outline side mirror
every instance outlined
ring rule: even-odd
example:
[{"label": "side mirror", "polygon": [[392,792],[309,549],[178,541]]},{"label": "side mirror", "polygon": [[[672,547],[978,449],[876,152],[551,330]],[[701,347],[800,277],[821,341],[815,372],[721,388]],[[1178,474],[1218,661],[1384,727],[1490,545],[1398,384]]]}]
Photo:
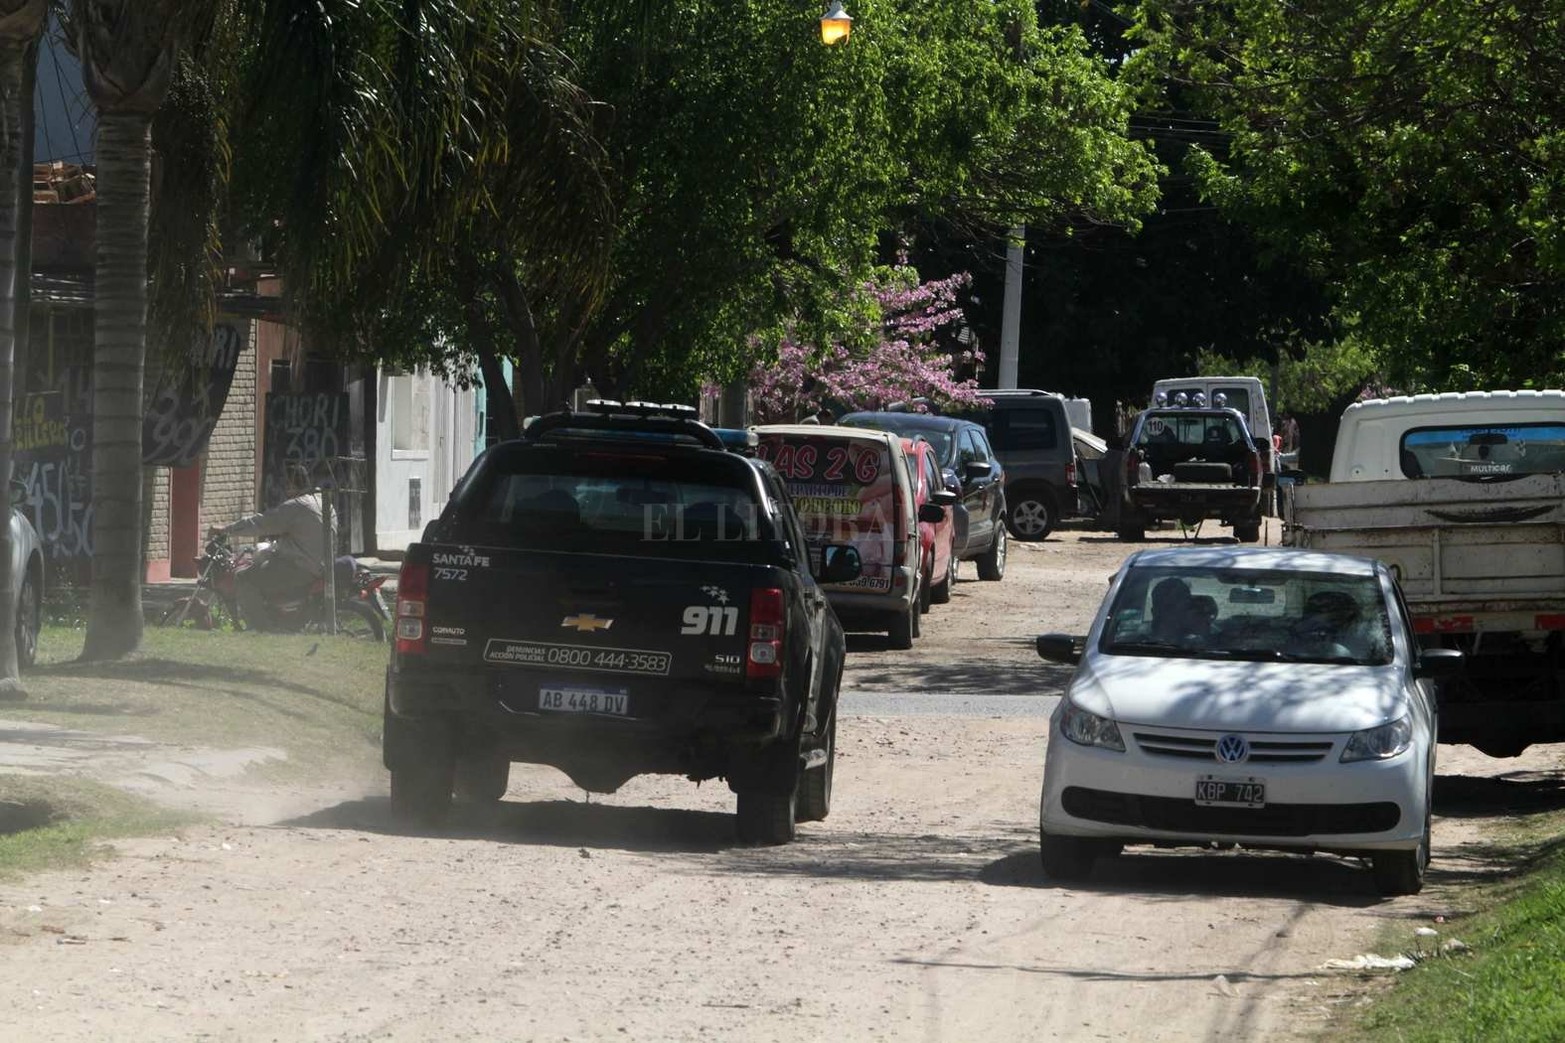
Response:
[{"label": "side mirror", "polygon": [[844,544],[832,544],[823,548],[819,581],[834,584],[847,583],[859,578],[862,572],[861,558],[856,547]]},{"label": "side mirror", "polygon": [[958,476],[956,471],[948,468],[943,471],[942,476],[942,480],[946,490],[954,494],[960,494],[961,490],[961,480]]},{"label": "side mirror", "polygon": [[1289,480],[1296,483],[1303,483],[1307,478],[1307,474],[1302,470],[1294,468],[1284,468],[1277,474],[1280,478]]},{"label": "side mirror", "polygon": [[1069,664],[1076,664],[1080,662],[1085,643],[1085,637],[1054,633],[1041,635],[1036,638],[1036,647],[1038,655],[1045,660]]},{"label": "side mirror", "polygon": [[929,502],[920,506],[918,512],[918,521],[923,523],[938,524],[946,520],[945,508],[934,502]]},{"label": "side mirror", "polygon": [[17,479],[12,479],[9,484],[10,503],[12,507],[19,507],[26,502],[28,494],[28,488],[26,483]]},{"label": "side mirror", "polygon": [[1413,673],[1416,678],[1443,679],[1459,675],[1464,668],[1465,660],[1464,653],[1456,649],[1436,648],[1417,649],[1417,657],[1414,664]]},{"label": "side mirror", "polygon": [[967,481],[987,478],[992,474],[993,468],[992,464],[986,461],[970,461],[964,465],[964,474]]},{"label": "side mirror", "polygon": [[942,490],[931,493],[930,502],[943,508],[954,506],[959,500],[958,495],[953,491]]}]

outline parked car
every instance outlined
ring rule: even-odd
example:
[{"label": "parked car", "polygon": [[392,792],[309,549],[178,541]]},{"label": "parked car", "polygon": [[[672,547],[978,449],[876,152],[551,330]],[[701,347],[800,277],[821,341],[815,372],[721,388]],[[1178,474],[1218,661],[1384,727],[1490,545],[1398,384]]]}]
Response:
[{"label": "parked car", "polygon": [[1003,461],[1006,475],[1005,494],[1007,526],[1012,537],[1027,541],[1043,540],[1052,532],[1062,518],[1078,516],[1083,512],[1078,499],[1078,466],[1071,433],[1073,427],[1066,398],[1058,394],[1035,389],[986,390],[982,392],[991,404],[955,414],[982,424],[999,459]]},{"label": "parked car", "polygon": [[397,588],[395,643],[387,678],[383,740],[394,811],[420,820],[439,818],[455,796],[478,804],[503,798],[512,761],[553,765],[588,792],[611,792],[639,773],[677,774],[698,781],[723,777],[737,796],[737,831],[742,840],[779,844],[793,839],[796,822],[826,818],[831,800],[837,699],[846,648],[841,627],[818,583],[851,581],[859,572],[853,546],[808,544],[776,470],[762,461],[732,451],[689,410],[603,403],[598,412],[547,414],[529,425],[522,439],[498,444],[481,455],[423,538],[408,548]]},{"label": "parked car", "polygon": [[920,542],[911,478],[900,437],[884,432],[828,425],[771,425],[757,427],[756,455],[772,464],[784,480],[808,539],[815,543],[842,543],[857,547],[862,572],[852,581],[822,584],[834,609],[848,627],[887,631],[895,648],[909,648],[920,632],[921,569]]},{"label": "parked car", "polygon": [[[957,559],[954,549],[955,526],[952,512],[958,496],[944,487],[933,444],[921,438],[903,438],[903,447],[911,474],[918,520],[923,567],[921,611],[927,612],[931,604],[949,602],[957,571]],[[929,505],[939,509],[940,519],[936,521]]]},{"label": "parked car", "polygon": [[1392,572],[1372,559],[1281,549],[1214,547],[1142,551],[1121,566],[1086,637],[1050,634],[1036,640],[1041,657],[1078,665],[1051,719],[1040,811],[1040,843],[1044,871],[1057,879],[1087,877],[1097,858],[1116,856],[1126,844],[1223,845],[1339,853],[1368,859],[1379,891],[1392,895],[1419,891],[1429,859],[1432,788],[1436,753],[1433,681],[1460,668],[1461,652],[1420,649]]},{"label": "parked car", "polygon": [[1236,538],[1243,543],[1259,542],[1262,519],[1262,456],[1239,411],[1223,408],[1170,407],[1149,409],[1139,415],[1133,427],[1126,459],[1125,503],[1121,512],[1118,534],[1122,540],[1142,540],[1148,527],[1164,520],[1177,520],[1190,527],[1212,518],[1232,527]]},{"label": "parked car", "polygon": [[[41,619],[44,577],[42,543],[36,532],[21,510],[14,505],[11,510],[10,527],[12,554],[11,592],[15,609],[15,639],[19,668],[26,669],[35,664]],[[13,505],[25,491],[17,483],[13,483],[12,492]]]},{"label": "parked car", "polygon": [[971,421],[928,413],[888,412],[853,412],[840,419],[843,426],[889,431],[907,438],[922,438],[933,446],[945,488],[960,497],[954,511],[954,543],[957,560],[975,560],[981,580],[1001,580],[1004,574],[1006,529],[1005,470],[994,451],[983,427]]}]

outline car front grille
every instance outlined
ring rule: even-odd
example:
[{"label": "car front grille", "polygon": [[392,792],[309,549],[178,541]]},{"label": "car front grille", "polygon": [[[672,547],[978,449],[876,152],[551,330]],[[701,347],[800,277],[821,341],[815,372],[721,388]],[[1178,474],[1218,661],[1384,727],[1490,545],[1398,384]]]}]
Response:
[{"label": "car front grille", "polygon": [[1401,817],[1400,807],[1394,802],[1339,804],[1270,804],[1260,808],[1213,807],[1194,804],[1194,800],[1129,794],[1078,787],[1067,787],[1062,794],[1063,809],[1073,817],[1117,825],[1199,835],[1286,837],[1380,833],[1397,827]]},{"label": "car front grille", "polygon": [[[1245,763],[1278,764],[1307,763],[1320,761],[1329,754],[1333,746],[1332,740],[1287,740],[1253,739],[1249,742],[1251,752]],[[1163,756],[1199,760],[1215,760],[1216,736],[1198,736],[1143,732],[1132,732],[1139,749],[1151,756]]]}]

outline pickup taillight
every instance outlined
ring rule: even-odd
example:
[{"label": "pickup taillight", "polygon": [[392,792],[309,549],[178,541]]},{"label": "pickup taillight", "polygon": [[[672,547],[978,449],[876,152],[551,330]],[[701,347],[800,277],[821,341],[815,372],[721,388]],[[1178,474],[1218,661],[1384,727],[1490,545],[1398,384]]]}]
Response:
[{"label": "pickup taillight", "polygon": [[1263,464],[1261,454],[1257,451],[1253,451],[1248,455],[1247,468],[1247,484],[1254,486],[1262,484]]},{"label": "pickup taillight", "polygon": [[1125,462],[1126,469],[1125,480],[1127,487],[1136,485],[1138,478],[1141,459],[1139,452],[1133,450],[1126,453]]},{"label": "pickup taillight", "polygon": [[778,588],[756,588],[751,593],[749,621],[749,636],[746,664],[746,677],[754,679],[774,678],[781,675],[786,623],[784,592]]},{"label": "pickup taillight", "polygon": [[422,655],[427,653],[428,627],[426,617],[429,576],[429,565],[405,561],[399,573],[396,604],[395,625],[396,650],[399,654]]},{"label": "pickup taillight", "polygon": [[1072,487],[1076,487],[1078,483],[1077,478],[1077,467],[1075,461],[1073,460],[1067,464],[1065,472],[1065,481],[1068,486]]}]

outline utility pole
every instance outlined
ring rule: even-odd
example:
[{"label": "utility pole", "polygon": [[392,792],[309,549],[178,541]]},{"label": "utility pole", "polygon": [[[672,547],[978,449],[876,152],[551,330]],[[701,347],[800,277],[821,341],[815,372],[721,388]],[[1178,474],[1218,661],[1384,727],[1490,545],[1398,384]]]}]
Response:
[{"label": "utility pole", "polygon": [[998,379],[997,388],[1004,389],[1017,387],[1018,374],[1020,313],[1026,225],[1011,227],[1008,237],[1005,288],[1002,312],[1002,325]]}]

